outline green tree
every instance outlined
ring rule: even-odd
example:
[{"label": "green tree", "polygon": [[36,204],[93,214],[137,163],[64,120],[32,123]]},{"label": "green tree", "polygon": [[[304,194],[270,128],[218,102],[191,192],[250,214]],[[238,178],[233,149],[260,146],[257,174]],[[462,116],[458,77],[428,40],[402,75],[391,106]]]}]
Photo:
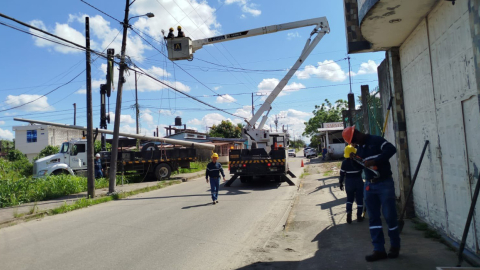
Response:
[{"label": "green tree", "polygon": [[[94,146],[94,151],[95,153],[99,153],[101,150],[101,141],[95,141]],[[107,151],[109,149],[111,149],[111,144],[106,142],[106,147]]]},{"label": "green tree", "polygon": [[34,158],[34,161],[39,159],[45,157],[55,154],[59,152],[59,146],[55,146],[49,145],[44,148],[44,149],[40,151],[39,155]]},{"label": "green tree", "polygon": [[7,158],[8,160],[13,162],[16,161],[27,161],[27,159],[25,155],[23,153],[16,149],[11,149],[7,154]]},{"label": "green tree", "polygon": [[298,139],[294,141],[292,139],[290,142],[290,148],[302,148],[306,145],[305,141],[302,140],[302,139]]},{"label": "green tree", "polygon": [[309,122],[305,122],[305,130],[303,133],[304,136],[312,137],[311,142],[319,144],[314,140],[315,136],[313,136],[317,133],[319,128],[322,128],[323,123],[336,122],[342,122],[342,111],[348,109],[348,101],[340,99],[333,104],[327,99],[325,99],[325,102],[320,105],[315,105],[315,109],[313,112],[314,116],[307,121]]},{"label": "green tree", "polygon": [[230,138],[240,138],[242,134],[243,125],[239,123],[235,126],[232,122],[223,120],[222,121],[219,125],[213,125],[211,129],[210,128],[209,136],[213,137]]}]

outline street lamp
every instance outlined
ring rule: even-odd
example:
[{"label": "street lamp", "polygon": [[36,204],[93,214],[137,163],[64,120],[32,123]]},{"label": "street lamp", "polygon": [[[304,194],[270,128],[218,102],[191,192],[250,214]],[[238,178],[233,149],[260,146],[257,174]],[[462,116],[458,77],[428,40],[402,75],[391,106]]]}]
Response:
[{"label": "street lamp", "polygon": [[155,17],[153,13],[149,13],[142,15],[132,17],[128,19],[129,7],[135,0],[131,4],[129,1],[131,0],[126,0],[126,4],[124,20],[122,24],[123,26],[123,35],[119,68],[119,73],[116,104],[115,115],[114,129],[112,145],[111,158],[110,162],[109,183],[109,193],[115,193],[116,177],[117,168],[118,152],[118,146],[120,122],[123,84],[126,80],[123,76],[126,66],[125,61],[125,56],[127,36],[127,31],[130,26],[129,24],[129,20],[136,17],[145,16],[149,18]]}]

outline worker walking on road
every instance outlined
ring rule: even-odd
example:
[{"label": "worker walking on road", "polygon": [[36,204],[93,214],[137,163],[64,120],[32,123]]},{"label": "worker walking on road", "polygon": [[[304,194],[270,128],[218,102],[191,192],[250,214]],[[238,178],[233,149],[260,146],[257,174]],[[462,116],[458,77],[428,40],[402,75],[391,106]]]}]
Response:
[{"label": "worker walking on road", "polygon": [[206,182],[209,183],[209,179],[210,177],[210,181],[212,200],[214,205],[219,202],[218,201],[218,193],[220,181],[220,173],[223,177],[224,182],[225,180],[225,175],[222,166],[219,162],[217,162],[218,157],[219,157],[217,153],[213,153],[212,158],[211,156],[212,161],[207,165],[206,172]]},{"label": "worker walking on road", "polygon": [[349,145],[345,147],[344,154],[345,159],[342,163],[340,173],[339,184],[342,191],[345,189],[347,196],[346,210],[347,214],[347,223],[352,223],[352,213],[353,203],[355,199],[357,206],[357,222],[363,221],[362,212],[363,214],[363,193],[364,183],[361,174],[363,168],[355,162],[350,158],[350,153],[356,153],[356,150],[353,146]]},{"label": "worker walking on road", "polygon": [[[363,159],[365,167],[376,167],[380,176],[376,179],[374,173],[369,170],[364,169],[366,180],[364,191],[365,191],[365,201],[369,218],[369,227],[374,250],[372,254],[365,257],[366,261],[371,262],[387,258],[398,258],[400,249],[400,241],[397,218],[395,190],[389,159],[396,153],[396,147],[381,137],[362,133],[353,126],[344,129],[342,135],[346,142],[350,144],[357,144],[358,146],[356,155]],[[381,219],[381,209],[388,226],[388,233],[390,240],[390,252],[387,254],[384,247],[385,242]]]},{"label": "worker walking on road", "polygon": [[103,178],[103,170],[101,161],[101,157],[99,153],[97,153],[95,157],[94,168],[95,174],[95,178]]},{"label": "worker walking on road", "polygon": [[327,154],[327,148],[324,146],[322,150],[322,161],[325,161],[325,158]]}]

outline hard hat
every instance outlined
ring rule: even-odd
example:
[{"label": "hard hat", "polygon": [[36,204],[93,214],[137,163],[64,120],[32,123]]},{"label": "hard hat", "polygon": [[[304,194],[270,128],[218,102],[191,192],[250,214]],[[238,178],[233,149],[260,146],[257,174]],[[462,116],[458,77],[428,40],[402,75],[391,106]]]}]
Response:
[{"label": "hard hat", "polygon": [[347,145],[344,150],[344,157],[346,158],[350,158],[350,154],[353,153],[355,154],[357,151],[357,149],[351,145]]},{"label": "hard hat", "polygon": [[178,26],[177,29],[180,30],[183,28],[180,26]]},{"label": "hard hat", "polygon": [[174,31],[174,29],[175,28],[171,27],[170,26],[169,31]]},{"label": "hard hat", "polygon": [[219,157],[217,153],[213,153],[212,158],[218,158]]},{"label": "hard hat", "polygon": [[352,140],[355,128],[355,125],[353,125],[353,126],[345,128],[342,133],[342,136],[347,143],[350,144],[352,143]]},{"label": "hard hat", "polygon": [[96,157],[100,157],[100,154],[98,153],[94,156]]}]

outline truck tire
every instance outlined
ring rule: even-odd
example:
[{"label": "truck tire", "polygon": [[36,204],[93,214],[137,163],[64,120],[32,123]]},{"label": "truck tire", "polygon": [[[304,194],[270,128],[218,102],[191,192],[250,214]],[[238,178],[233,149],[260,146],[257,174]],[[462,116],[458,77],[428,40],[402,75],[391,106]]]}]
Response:
[{"label": "truck tire", "polygon": [[145,159],[152,159],[155,151],[158,151],[158,148],[156,144],[151,142],[144,145],[141,150],[142,156]]},{"label": "truck tire", "polygon": [[155,168],[155,176],[157,179],[158,180],[167,179],[170,177],[171,173],[171,168],[168,164],[164,163],[160,163],[162,164],[158,164]]}]

